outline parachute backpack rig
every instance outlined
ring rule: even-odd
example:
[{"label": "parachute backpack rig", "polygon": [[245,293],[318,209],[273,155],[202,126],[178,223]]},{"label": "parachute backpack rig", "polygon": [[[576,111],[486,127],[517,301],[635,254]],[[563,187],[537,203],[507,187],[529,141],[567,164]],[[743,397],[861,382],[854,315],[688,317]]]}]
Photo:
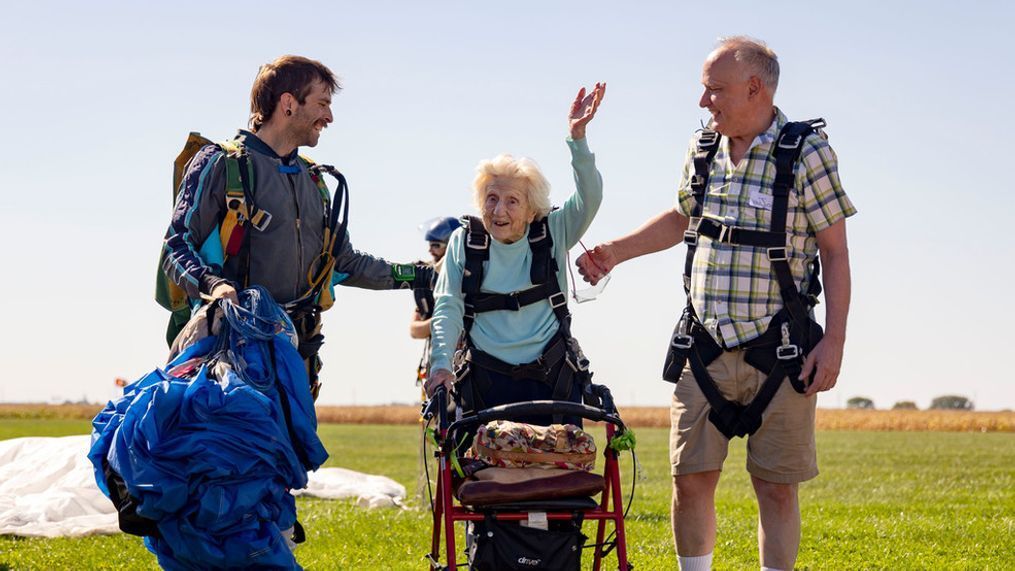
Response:
[{"label": "parachute backpack rig", "polygon": [[[250,260],[250,229],[264,230],[271,221],[271,213],[257,207],[253,199],[254,172],[244,147],[233,140],[215,143],[196,132],[191,132],[182,150],[174,162],[173,187],[173,203],[175,204],[187,166],[192,158],[205,146],[214,145],[223,150],[226,170],[225,213],[218,227],[200,248],[206,263],[221,266],[230,258],[241,256],[244,276],[243,287],[248,287]],[[349,197],[347,180],[334,166],[317,163],[301,154],[298,159],[317,187],[324,207],[325,217],[323,247],[309,276],[309,288],[301,296],[285,305],[286,309],[312,305],[315,312],[325,311],[334,304],[334,294],[330,282],[336,259],[344,244],[348,222]],[[164,270],[166,252],[164,247],[160,254],[155,297],[160,305],[171,312],[166,341],[171,345],[175,337],[190,318],[195,301],[188,298],[186,291],[167,277]],[[335,178],[338,184],[333,205],[331,193],[324,179],[325,173]],[[294,172],[298,172],[299,167],[293,166]]]}]

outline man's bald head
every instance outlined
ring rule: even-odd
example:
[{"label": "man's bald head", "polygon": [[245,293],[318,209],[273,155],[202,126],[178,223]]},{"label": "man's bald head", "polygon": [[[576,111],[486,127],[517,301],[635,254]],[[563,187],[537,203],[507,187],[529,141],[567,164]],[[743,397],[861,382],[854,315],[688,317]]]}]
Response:
[{"label": "man's bald head", "polygon": [[716,48],[709,56],[708,60],[714,60],[726,54],[732,55],[733,59],[744,67],[750,75],[758,77],[773,96],[778,86],[780,72],[777,54],[762,41],[745,36],[721,37]]}]

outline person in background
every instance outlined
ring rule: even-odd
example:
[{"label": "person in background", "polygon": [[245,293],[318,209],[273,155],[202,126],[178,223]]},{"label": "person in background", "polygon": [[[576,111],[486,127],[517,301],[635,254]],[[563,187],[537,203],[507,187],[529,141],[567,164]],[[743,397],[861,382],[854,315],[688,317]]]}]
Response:
[{"label": "person in background", "polygon": [[409,327],[410,338],[425,340],[423,354],[418,365],[416,382],[418,386],[422,386],[428,376],[430,344],[430,327],[434,304],[433,290],[436,282],[436,276],[440,271],[447,248],[448,241],[453,231],[461,226],[461,222],[453,217],[446,217],[433,220],[428,223],[424,237],[428,244],[428,250],[432,260],[428,263],[434,270],[434,276],[426,287],[414,289],[415,307]]}]

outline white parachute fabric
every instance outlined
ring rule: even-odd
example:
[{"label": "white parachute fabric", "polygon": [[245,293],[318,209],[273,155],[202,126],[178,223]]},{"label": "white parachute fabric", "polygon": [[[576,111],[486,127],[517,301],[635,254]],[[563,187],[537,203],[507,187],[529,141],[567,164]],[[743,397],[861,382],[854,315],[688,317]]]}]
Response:
[{"label": "white parachute fabric", "polygon": [[[119,534],[116,509],[96,485],[93,467],[86,456],[90,447],[90,435],[55,437],[28,437],[0,441],[0,535],[13,535],[31,537],[76,537],[97,534]],[[400,506],[406,494],[404,487],[387,477],[365,474],[340,468],[323,468],[310,473],[307,489],[300,491],[299,495],[329,499],[354,498],[359,506],[369,508]]]},{"label": "white parachute fabric", "polygon": [[0,441],[0,534],[42,537],[80,536],[94,534],[110,534],[119,532],[116,509],[96,485],[93,467],[87,457],[91,437],[83,435],[59,438],[31,437]]},{"label": "white parachute fabric", "polygon": [[293,490],[293,494],[297,496],[303,495],[327,499],[356,498],[359,507],[372,508],[401,506],[406,493],[404,486],[384,476],[365,474],[342,468],[323,468],[312,474],[307,487],[302,490]]}]

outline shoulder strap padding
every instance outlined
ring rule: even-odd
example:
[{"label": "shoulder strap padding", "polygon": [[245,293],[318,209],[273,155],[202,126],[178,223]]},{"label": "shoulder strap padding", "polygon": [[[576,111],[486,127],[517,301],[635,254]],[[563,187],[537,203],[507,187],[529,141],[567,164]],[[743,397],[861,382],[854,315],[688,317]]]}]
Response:
[{"label": "shoulder strap padding", "polygon": [[557,265],[552,255],[553,240],[549,228],[548,217],[544,217],[530,223],[528,237],[527,237],[532,253],[532,262],[530,268],[530,280],[535,286],[556,279]]}]

